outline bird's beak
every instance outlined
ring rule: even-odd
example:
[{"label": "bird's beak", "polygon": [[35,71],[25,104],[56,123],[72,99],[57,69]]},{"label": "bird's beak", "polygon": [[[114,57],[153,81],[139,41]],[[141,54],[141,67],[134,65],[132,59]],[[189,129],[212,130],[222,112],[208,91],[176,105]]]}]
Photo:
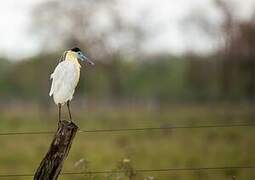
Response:
[{"label": "bird's beak", "polygon": [[82,61],[86,62],[91,65],[95,65],[94,62],[93,62],[81,52],[78,56],[78,58]]}]

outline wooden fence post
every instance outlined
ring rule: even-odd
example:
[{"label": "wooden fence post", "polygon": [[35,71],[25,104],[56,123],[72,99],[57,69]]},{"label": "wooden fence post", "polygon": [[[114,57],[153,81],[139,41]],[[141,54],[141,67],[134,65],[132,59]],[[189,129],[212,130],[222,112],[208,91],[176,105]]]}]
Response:
[{"label": "wooden fence post", "polygon": [[68,155],[70,149],[74,138],[78,129],[78,128],[73,122],[65,121],[61,121],[59,124],[57,131],[54,136],[53,140],[49,149],[46,155],[40,164],[34,176],[34,180],[57,180],[63,166],[64,161]]}]

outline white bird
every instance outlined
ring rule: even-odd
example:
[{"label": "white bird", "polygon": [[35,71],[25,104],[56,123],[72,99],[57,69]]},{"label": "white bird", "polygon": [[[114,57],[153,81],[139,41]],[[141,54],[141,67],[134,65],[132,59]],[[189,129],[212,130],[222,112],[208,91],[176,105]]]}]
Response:
[{"label": "white bird", "polygon": [[72,100],[75,89],[79,81],[80,75],[80,71],[81,65],[79,64],[79,60],[88,62],[89,64],[94,65],[94,63],[87,58],[81,51],[79,48],[76,47],[64,52],[63,59],[64,60],[59,63],[50,77],[52,79],[52,83],[50,91],[49,96],[53,96],[54,101],[57,106],[58,104],[59,116],[59,121],[61,121],[61,107],[66,103],[67,105],[70,119],[72,122],[72,117],[70,109],[70,101]]}]

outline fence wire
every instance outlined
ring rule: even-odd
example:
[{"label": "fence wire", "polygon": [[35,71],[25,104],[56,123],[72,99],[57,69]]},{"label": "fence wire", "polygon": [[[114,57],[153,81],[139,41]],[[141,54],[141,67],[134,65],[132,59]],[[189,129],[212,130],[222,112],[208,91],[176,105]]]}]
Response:
[{"label": "fence wire", "polygon": [[[233,124],[226,124],[206,125],[193,125],[179,126],[173,125],[175,126],[156,127],[152,127],[136,128],[122,128],[108,129],[104,129],[84,130],[79,130],[78,133],[104,133],[123,132],[147,131],[166,130],[185,129],[192,129],[211,128],[224,128],[243,127],[254,127],[255,125],[255,123],[242,123],[238,124],[237,123]],[[56,132],[52,131],[32,131],[28,132],[4,132],[0,133],[0,136],[6,136],[25,135],[42,135],[53,134]]]},{"label": "fence wire", "polygon": [[[214,167],[206,167],[188,168],[168,168],[150,169],[136,169],[135,172],[140,173],[144,173],[163,172],[173,172],[192,171],[208,171],[225,170],[244,169],[255,169],[255,165],[253,166],[232,166]],[[104,170],[102,171],[95,171],[77,172],[64,172],[60,174],[61,176],[74,175],[84,175],[103,174],[110,174],[123,173],[126,171],[118,170]],[[22,177],[33,177],[34,175],[33,173],[29,173],[25,174],[25,173],[23,174],[0,174],[0,178]]]},{"label": "fence wire", "polygon": [[[232,124],[223,124],[201,125],[193,125],[177,126],[177,125],[161,127],[155,127],[133,128],[125,128],[105,129],[83,130],[79,130],[78,133],[105,133],[124,132],[128,132],[151,131],[157,131],[181,129],[191,129],[214,128],[223,128],[246,127],[254,127],[255,123],[236,123]],[[209,167],[187,168],[170,168],[148,169],[136,169],[135,172],[140,173],[166,172],[170,172],[193,171],[205,171],[222,170],[245,169],[255,169],[255,165],[250,165],[252,166],[233,166],[213,167]],[[119,170],[103,170],[101,171],[97,171],[75,172],[64,172],[60,174],[61,176],[74,175],[82,175],[105,174],[111,174],[122,173],[125,171]],[[0,136],[5,136],[26,135],[42,135],[53,134],[56,132],[52,131],[33,131],[29,132],[6,132],[0,133]],[[32,177],[35,175],[32,173],[22,173],[20,174],[0,174],[0,178],[25,177]]]}]

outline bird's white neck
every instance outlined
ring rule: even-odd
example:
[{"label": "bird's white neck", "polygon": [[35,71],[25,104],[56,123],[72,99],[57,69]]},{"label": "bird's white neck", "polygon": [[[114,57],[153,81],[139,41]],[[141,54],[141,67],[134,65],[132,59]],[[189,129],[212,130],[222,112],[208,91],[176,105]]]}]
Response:
[{"label": "bird's white neck", "polygon": [[70,52],[67,52],[65,59],[67,61],[71,61],[77,65],[77,67],[79,67],[80,69],[81,65],[80,66],[79,62],[75,53],[68,51]]}]

